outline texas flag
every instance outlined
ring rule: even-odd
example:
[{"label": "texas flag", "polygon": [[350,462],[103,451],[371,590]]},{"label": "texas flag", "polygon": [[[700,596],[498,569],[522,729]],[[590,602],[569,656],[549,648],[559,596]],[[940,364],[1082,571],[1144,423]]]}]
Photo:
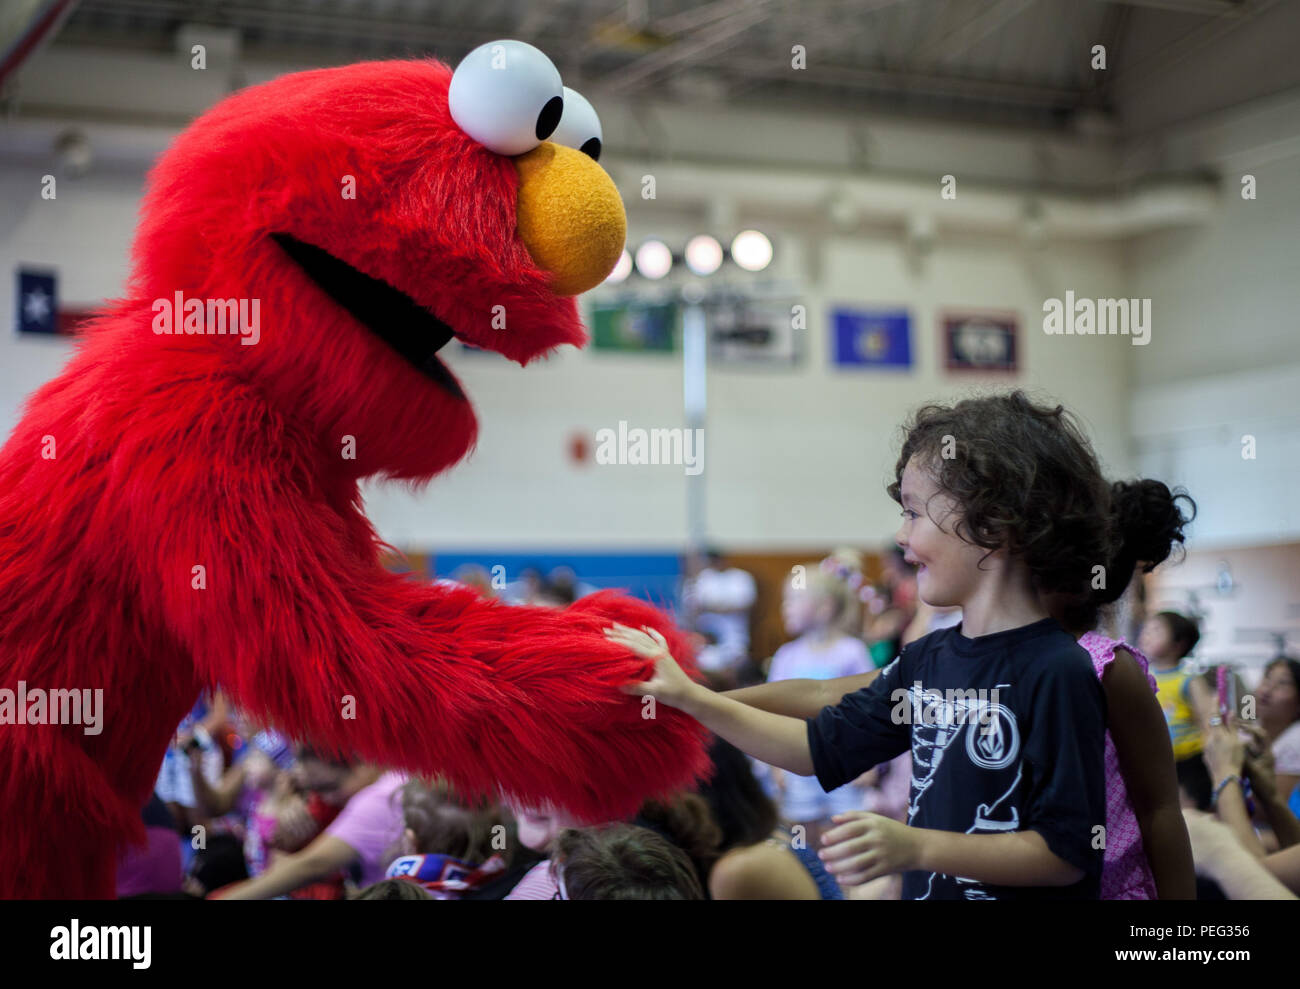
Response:
[{"label": "texas flag", "polygon": [[59,332],[57,300],[57,276],[52,272],[20,268],[17,273],[17,328],[20,333],[37,333],[54,334]]},{"label": "texas flag", "polygon": [[833,361],[838,366],[866,366],[904,368],[912,366],[910,313],[906,309],[862,311],[838,310],[833,311]]}]

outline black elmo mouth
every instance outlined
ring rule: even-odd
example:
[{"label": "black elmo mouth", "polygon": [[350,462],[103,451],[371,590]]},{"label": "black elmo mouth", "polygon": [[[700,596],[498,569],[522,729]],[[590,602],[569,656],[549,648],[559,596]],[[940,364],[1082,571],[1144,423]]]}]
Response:
[{"label": "black elmo mouth", "polygon": [[455,336],[452,328],[399,290],[379,279],[366,275],[320,248],[285,233],[273,233],[272,237],[317,286],[385,342],[421,372],[458,398],[465,399],[464,391],[435,353]]}]

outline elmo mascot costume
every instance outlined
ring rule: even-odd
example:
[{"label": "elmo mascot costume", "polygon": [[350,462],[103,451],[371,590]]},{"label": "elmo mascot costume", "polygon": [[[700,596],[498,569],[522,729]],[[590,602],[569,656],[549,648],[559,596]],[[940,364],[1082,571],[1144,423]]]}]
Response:
[{"label": "elmo mascot costume", "polygon": [[590,821],[630,815],[644,799],[693,782],[709,768],[702,729],[666,705],[652,711],[618,687],[650,677],[652,666],[602,635],[611,622],[658,628],[679,660],[692,661],[683,636],[653,607],[606,591],[562,611],[498,605],[467,589],[394,575],[380,565],[382,544],[361,509],[358,480],[372,476],[422,484],[462,459],[476,442],[471,401],[436,352],[453,337],[525,364],[559,345],[585,342],[573,296],[599,283],[614,266],[626,237],[622,203],[601,166],[599,120],[540,51],[515,41],[478,48],[453,72],[437,60],[379,62],[295,74],[233,94],[192,124],[160,159],[149,177],[127,293],[94,321],[66,370],[35,393],[0,456],[0,686],[48,692],[103,688],[102,731],[69,724],[0,723],[0,897],[112,897],[118,850],[144,838],[140,815],[175,727],[205,687],[219,686],[246,712],[318,747],[409,771],[443,774],[461,790],[557,804]]}]

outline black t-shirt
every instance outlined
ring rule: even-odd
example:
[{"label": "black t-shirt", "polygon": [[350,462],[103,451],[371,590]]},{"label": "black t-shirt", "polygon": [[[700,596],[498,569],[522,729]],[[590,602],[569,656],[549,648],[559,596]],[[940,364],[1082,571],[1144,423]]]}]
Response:
[{"label": "black t-shirt", "polygon": [[1038,831],[1054,854],[1088,873],[1079,883],[1065,887],[1003,887],[940,874],[905,872],[903,899],[1098,898],[1103,851],[1097,828],[1105,826],[1104,744],[1106,700],[1088,654],[1051,618],[1029,625],[972,639],[963,636],[960,625],[935,632],[907,646],[870,686],[849,696],[808,721],[808,736],[816,777],[827,792],[911,748],[912,768],[908,821],[911,826],[971,834],[1031,830]]}]

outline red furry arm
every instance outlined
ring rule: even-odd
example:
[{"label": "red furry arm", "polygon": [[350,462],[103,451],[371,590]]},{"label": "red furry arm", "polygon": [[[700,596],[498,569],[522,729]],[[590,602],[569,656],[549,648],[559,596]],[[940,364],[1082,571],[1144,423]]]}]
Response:
[{"label": "red furry arm", "polygon": [[[212,517],[193,518],[188,539],[177,525],[161,537],[160,601],[169,623],[193,653],[200,675],[227,688],[236,702],[297,738],[351,752],[381,765],[443,775],[468,792],[505,792],[532,804],[554,802],[588,821],[628,816],[647,798],[689,784],[708,769],[703,730],[692,719],[662,704],[646,719],[641,702],[618,691],[620,684],[649,678],[651,664],[606,640],[601,630],[612,621],[658,627],[680,659],[691,662],[685,638],[653,607],[607,591],[563,611],[500,605],[465,588],[416,582],[387,572],[344,537],[345,520],[327,505],[267,485],[260,498],[222,495],[219,511],[231,535],[222,541]],[[205,586],[199,589],[195,566],[202,566]]]}]

